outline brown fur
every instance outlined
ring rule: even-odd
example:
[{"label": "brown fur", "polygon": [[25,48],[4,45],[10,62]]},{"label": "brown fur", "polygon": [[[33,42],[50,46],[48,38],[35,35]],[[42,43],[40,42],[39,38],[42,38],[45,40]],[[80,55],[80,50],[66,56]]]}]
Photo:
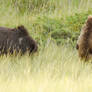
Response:
[{"label": "brown fur", "polygon": [[86,22],[81,31],[80,35],[78,39],[76,48],[78,49],[79,57],[81,57],[81,59],[83,59],[88,60],[92,58],[92,16],[88,16],[88,18]]},{"label": "brown fur", "polygon": [[13,28],[12,30],[12,28],[0,27],[0,54],[7,54],[9,52],[11,54],[13,54],[15,52],[19,53],[20,51],[22,55],[23,54],[28,51],[29,53],[29,54],[33,52],[36,52],[38,48],[37,44],[34,39],[30,36],[29,35],[27,29],[23,26],[18,26],[17,28]]}]

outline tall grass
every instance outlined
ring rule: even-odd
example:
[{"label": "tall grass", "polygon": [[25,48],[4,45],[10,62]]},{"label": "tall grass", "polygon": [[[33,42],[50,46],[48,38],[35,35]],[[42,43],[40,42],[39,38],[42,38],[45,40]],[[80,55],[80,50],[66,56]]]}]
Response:
[{"label": "tall grass", "polygon": [[[92,9],[91,11],[92,5],[91,7],[92,1],[90,0],[0,0],[0,25],[3,26],[11,27],[15,27],[22,24],[23,25],[25,25],[29,31],[29,32],[32,36],[32,37],[36,39],[39,44],[41,45],[45,44],[49,37],[50,38],[54,39],[57,43],[65,43],[63,42],[67,39],[66,38],[70,40],[69,42],[72,42],[72,40],[77,39],[81,28],[87,18],[88,15],[91,14],[92,14]],[[63,38],[64,40],[64,41],[62,40]],[[77,32],[79,33],[76,33]]]},{"label": "tall grass", "polygon": [[22,14],[26,13],[30,13],[33,14],[31,13],[37,14],[41,13],[42,14],[48,14],[52,15],[53,13],[55,14],[59,14],[61,17],[62,13],[64,16],[65,14],[69,15],[75,12],[86,11],[91,8],[92,8],[91,4],[92,2],[91,0],[0,0],[0,6],[2,10],[6,9],[5,10],[12,8],[10,9],[14,11],[12,12],[16,11],[18,13]]},{"label": "tall grass", "polygon": [[35,54],[34,56],[30,56],[24,55],[23,57],[17,56],[16,58],[12,56],[13,57],[7,56],[9,57],[3,56],[1,56],[0,59],[0,91],[3,92],[21,92],[19,91],[26,92],[62,92],[60,91],[67,92],[91,92],[92,90],[92,86],[91,88],[92,82],[92,74],[91,69],[92,65],[89,63],[85,63],[80,61],[76,52],[76,50],[73,50],[71,47],[61,46],[58,48],[56,44],[51,43],[43,50],[40,51],[39,54]]},{"label": "tall grass", "polygon": [[[39,49],[37,53],[31,56],[26,55],[22,56],[19,55],[15,57],[13,56],[0,56],[0,92],[91,92],[92,90],[92,86],[91,88],[92,82],[92,66],[90,62],[89,63],[85,63],[80,60],[78,56],[77,51],[68,44],[62,45],[57,46],[56,43],[49,41],[53,40],[52,38],[65,43],[65,39],[64,41],[61,39],[65,38],[72,37],[74,41],[75,34],[74,33],[80,30],[86,19],[89,14],[92,14],[92,0],[0,0],[0,26],[15,27],[22,24],[26,26],[31,36],[36,40],[39,45]],[[66,42],[70,42],[68,38]]]}]

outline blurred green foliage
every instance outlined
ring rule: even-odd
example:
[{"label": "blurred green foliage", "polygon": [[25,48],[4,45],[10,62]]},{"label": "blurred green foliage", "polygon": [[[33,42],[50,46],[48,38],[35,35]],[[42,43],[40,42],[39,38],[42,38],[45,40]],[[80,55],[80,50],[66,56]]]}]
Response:
[{"label": "blurred green foliage", "polygon": [[80,31],[88,16],[92,14],[92,0],[0,0],[0,25],[12,27],[13,25],[14,27],[21,24],[26,26],[28,29],[30,34],[39,44],[39,45],[43,46],[49,41],[47,40],[52,40],[56,42],[58,44],[65,44],[69,43],[73,45],[74,46],[77,40],[80,33]]},{"label": "blurred green foliage", "polygon": [[86,12],[76,13],[75,14],[70,16],[66,16],[65,20],[63,17],[59,18],[56,17],[56,18],[45,16],[39,16],[36,21],[37,22],[33,24],[36,25],[33,27],[39,26],[44,30],[40,31],[40,34],[42,38],[40,39],[43,39],[43,44],[45,40],[45,44],[48,37],[50,37],[58,43],[56,44],[64,43],[62,44],[68,43],[75,44],[77,40],[80,33],[81,29],[85,22],[89,14],[90,15],[92,12],[91,10],[90,10]]}]

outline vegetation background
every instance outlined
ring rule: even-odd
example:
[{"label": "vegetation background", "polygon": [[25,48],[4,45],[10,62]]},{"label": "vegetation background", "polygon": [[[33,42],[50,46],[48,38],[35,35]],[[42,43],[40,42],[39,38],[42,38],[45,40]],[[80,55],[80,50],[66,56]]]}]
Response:
[{"label": "vegetation background", "polygon": [[37,53],[33,55],[29,56],[27,54],[21,57],[20,54],[16,57],[8,55],[7,57],[5,56],[0,56],[0,92],[92,92],[92,63],[85,63],[79,60],[78,54],[75,48],[76,42],[80,32],[82,26],[85,22],[88,16],[92,14],[92,0],[0,0],[0,26],[13,27],[15,27],[19,25],[25,25],[25,26],[29,31],[30,35],[36,40],[39,46],[39,49]]}]

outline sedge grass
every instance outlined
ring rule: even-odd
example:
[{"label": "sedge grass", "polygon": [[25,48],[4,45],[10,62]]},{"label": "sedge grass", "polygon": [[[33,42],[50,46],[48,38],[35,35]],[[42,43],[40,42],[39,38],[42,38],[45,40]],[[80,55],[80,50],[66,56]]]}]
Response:
[{"label": "sedge grass", "polygon": [[50,43],[45,49],[40,51],[32,56],[25,55],[21,57],[19,55],[15,57],[16,56],[1,56],[0,59],[0,91],[3,92],[21,92],[19,91],[26,92],[91,92],[92,90],[92,67],[91,63],[87,63],[81,62],[79,58],[78,57],[76,50],[70,47],[60,45],[62,46],[58,47],[56,44]]}]

